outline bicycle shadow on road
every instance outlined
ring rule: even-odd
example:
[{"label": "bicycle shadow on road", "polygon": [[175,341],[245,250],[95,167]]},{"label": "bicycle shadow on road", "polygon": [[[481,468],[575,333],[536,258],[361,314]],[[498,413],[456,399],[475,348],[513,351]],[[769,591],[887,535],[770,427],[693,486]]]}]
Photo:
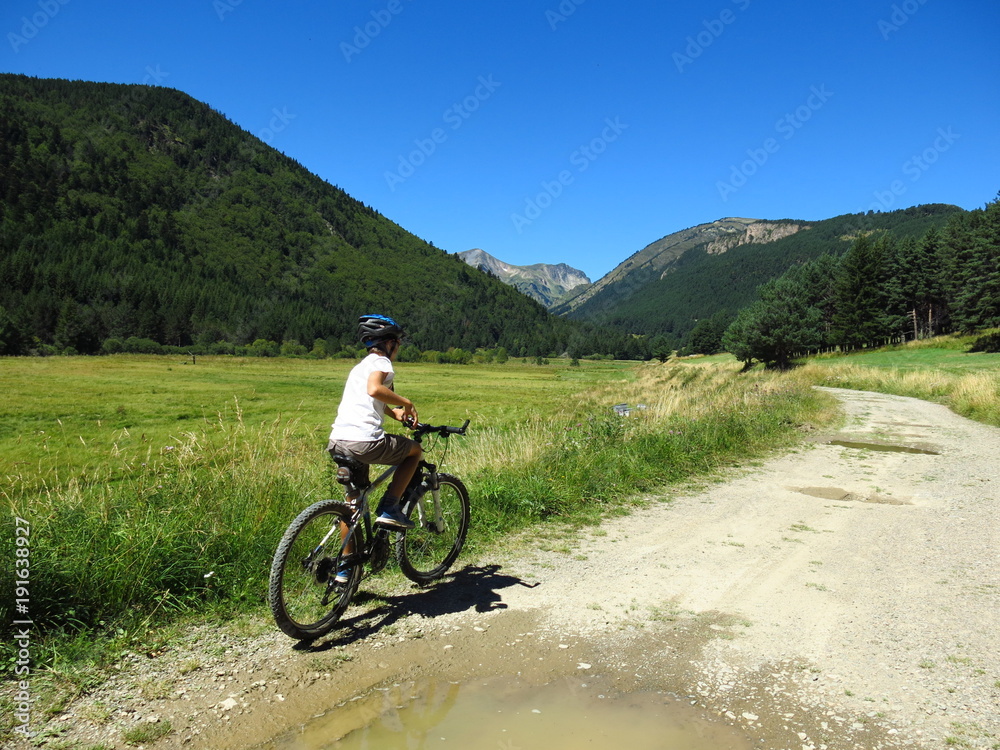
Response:
[{"label": "bicycle shadow on road", "polygon": [[366,609],[352,616],[343,618],[330,636],[318,641],[302,641],[294,647],[298,650],[323,651],[336,646],[346,645],[362,639],[410,615],[417,615],[425,619],[472,610],[486,612],[507,608],[499,591],[512,586],[533,588],[539,584],[530,584],[515,576],[504,574],[500,565],[494,564],[483,566],[469,565],[444,577],[433,585],[400,595],[385,595],[359,591],[353,602]]}]

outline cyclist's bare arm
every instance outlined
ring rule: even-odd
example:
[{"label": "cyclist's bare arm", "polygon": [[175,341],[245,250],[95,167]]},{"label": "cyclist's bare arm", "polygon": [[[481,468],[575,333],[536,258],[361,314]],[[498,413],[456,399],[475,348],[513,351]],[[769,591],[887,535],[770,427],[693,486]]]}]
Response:
[{"label": "cyclist's bare arm", "polygon": [[419,422],[416,408],[412,401],[396,393],[384,384],[386,373],[375,370],[369,376],[367,387],[368,395],[390,406],[399,407],[395,409],[386,408],[386,414],[399,421],[404,423],[412,421],[414,423]]}]

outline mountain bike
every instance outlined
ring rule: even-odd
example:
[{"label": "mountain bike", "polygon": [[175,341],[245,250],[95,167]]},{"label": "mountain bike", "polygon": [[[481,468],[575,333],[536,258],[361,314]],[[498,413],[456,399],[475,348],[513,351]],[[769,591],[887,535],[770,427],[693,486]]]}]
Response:
[{"label": "mountain bike", "polygon": [[[344,485],[346,497],[356,497],[355,501],[321,500],[303,510],[286,529],[275,553],[270,572],[268,599],[276,624],[287,635],[302,640],[313,640],[330,632],[345,611],[363,578],[381,571],[388,562],[392,545],[402,574],[422,586],[442,577],[461,553],[470,521],[470,504],[467,489],[458,477],[438,471],[437,465],[422,459],[403,496],[403,511],[416,525],[404,533],[373,524],[369,499],[398,469],[391,466],[374,481],[366,482],[367,469],[348,455],[334,455],[338,482]],[[432,449],[442,442],[441,463],[446,455],[449,435],[465,435],[469,419],[461,427],[441,426],[420,423],[411,427],[414,441],[421,442],[426,435],[438,436]]]}]

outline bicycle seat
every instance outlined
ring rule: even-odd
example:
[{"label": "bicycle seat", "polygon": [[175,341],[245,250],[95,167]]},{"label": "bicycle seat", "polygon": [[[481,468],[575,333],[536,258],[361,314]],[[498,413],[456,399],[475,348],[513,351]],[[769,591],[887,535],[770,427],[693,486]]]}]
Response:
[{"label": "bicycle seat", "polygon": [[345,467],[351,469],[360,468],[364,465],[351,456],[340,454],[331,454],[333,459],[338,466]]},{"label": "bicycle seat", "polygon": [[332,458],[338,467],[337,474],[337,481],[346,486],[351,485],[360,492],[370,486],[369,470],[368,466],[358,461],[354,457],[342,454],[332,453]]}]

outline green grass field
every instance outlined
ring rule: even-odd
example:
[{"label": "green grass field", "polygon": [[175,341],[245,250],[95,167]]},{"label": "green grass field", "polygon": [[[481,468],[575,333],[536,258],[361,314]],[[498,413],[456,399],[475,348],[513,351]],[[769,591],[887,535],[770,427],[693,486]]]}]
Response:
[{"label": "green grass field", "polygon": [[[15,517],[31,525],[31,608],[35,670],[50,670],[74,690],[80,689],[124,648],[134,648],[180,616],[202,618],[244,613],[267,616],[263,602],[270,558],[285,526],[309,502],[339,494],[324,447],[351,360],[199,358],[196,364],[173,357],[116,356],[110,357],[0,358],[0,499],[7,508],[0,533],[0,551],[9,566],[15,555]],[[588,523],[637,507],[668,487],[795,443],[804,422],[821,428],[838,420],[832,399],[809,387],[817,383],[886,391],[936,400],[981,420],[1000,425],[1000,356],[965,354],[960,344],[948,342],[835,358],[822,358],[788,373],[748,371],[727,355],[658,363],[597,362],[458,366],[399,363],[397,388],[416,402],[423,421],[457,424],[470,418],[469,436],[451,439],[446,469],[464,478],[472,496],[473,517],[468,546],[470,554],[485,555],[504,537],[543,523]],[[622,419],[610,407],[620,402],[645,406]],[[11,620],[11,600],[0,600],[0,619]],[[0,643],[0,661],[12,659],[11,642]]]},{"label": "green grass field", "polygon": [[[136,461],[156,461],[165,450],[182,444],[192,432],[217,432],[220,425],[259,425],[279,420],[290,425],[296,437],[320,452],[324,447],[351,361],[331,360],[199,357],[196,364],[172,357],[119,355],[99,358],[0,358],[3,389],[0,399],[0,475],[57,484],[92,470],[127,466]],[[422,420],[437,423],[459,423],[468,417],[477,426],[514,423],[525,416],[527,403],[535,413],[559,412],[593,386],[632,378],[628,364],[584,361],[579,368],[565,363],[536,366],[511,361],[502,366],[450,366],[413,363],[397,365],[397,388],[417,403]]]}]

